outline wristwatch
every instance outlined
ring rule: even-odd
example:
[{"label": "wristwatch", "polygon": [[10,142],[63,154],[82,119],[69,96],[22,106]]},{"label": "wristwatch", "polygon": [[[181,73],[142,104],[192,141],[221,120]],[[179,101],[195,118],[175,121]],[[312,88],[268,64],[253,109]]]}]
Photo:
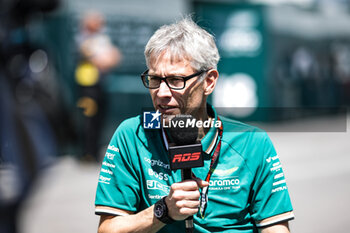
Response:
[{"label": "wristwatch", "polygon": [[154,215],[157,219],[166,224],[170,224],[174,222],[175,222],[175,220],[171,218],[168,214],[168,209],[165,200],[166,196],[164,196],[164,197],[155,203],[154,210]]}]

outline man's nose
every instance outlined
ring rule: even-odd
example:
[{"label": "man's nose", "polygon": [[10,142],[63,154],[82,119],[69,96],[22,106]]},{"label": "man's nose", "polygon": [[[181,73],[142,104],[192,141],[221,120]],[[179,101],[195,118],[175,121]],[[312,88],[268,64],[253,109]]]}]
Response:
[{"label": "man's nose", "polygon": [[158,97],[170,97],[172,94],[170,89],[164,80],[162,80],[159,87],[158,94],[157,92]]}]

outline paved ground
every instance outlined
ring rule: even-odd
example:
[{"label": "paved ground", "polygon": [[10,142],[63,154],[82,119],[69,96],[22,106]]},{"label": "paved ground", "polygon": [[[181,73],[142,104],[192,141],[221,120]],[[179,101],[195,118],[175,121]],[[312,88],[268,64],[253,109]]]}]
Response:
[{"label": "paved ground", "polygon": [[[350,198],[350,128],[348,125],[347,132],[320,133],[269,133],[281,158],[284,167],[293,204],[295,211],[296,219],[290,223],[292,232],[301,233],[317,233],[348,232]],[[309,122],[306,124],[324,124],[323,120],[314,122]],[[334,119],[335,122],[340,119]],[[347,121],[349,126],[350,120]]]},{"label": "paved ground", "polygon": [[[341,122],[340,118],[335,117],[326,119],[313,119],[305,121],[290,122],[271,126],[272,131],[285,131],[283,132],[268,132],[279,154],[284,167],[292,200],[294,205],[296,218],[291,224],[291,232],[302,233],[315,233],[348,232],[348,223],[350,219],[348,211],[350,204],[350,126],[347,127],[347,132],[290,132],[307,127],[316,129],[335,122]],[[67,156],[59,159],[56,165],[44,173],[22,211],[21,225],[22,233],[74,233],[78,232],[91,233],[96,232],[99,218],[94,215],[94,197],[99,169],[99,165],[82,164]]]}]

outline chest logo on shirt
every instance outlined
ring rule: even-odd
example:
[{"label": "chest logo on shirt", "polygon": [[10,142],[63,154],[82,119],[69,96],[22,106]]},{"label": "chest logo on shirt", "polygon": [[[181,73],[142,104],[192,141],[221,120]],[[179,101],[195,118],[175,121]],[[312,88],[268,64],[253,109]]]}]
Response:
[{"label": "chest logo on shirt", "polygon": [[144,157],[144,161],[150,164],[152,168],[154,166],[162,167],[162,168],[170,170],[170,165],[163,162],[159,160],[149,159],[151,158]]},{"label": "chest logo on shirt", "polygon": [[149,175],[154,177],[160,180],[163,180],[168,181],[169,179],[168,175],[169,177],[169,175],[162,172],[159,172],[159,173],[151,169],[148,169],[148,173]]},{"label": "chest logo on shirt", "polygon": [[240,179],[237,177],[230,177],[232,178],[220,179],[211,179],[209,182],[209,190],[224,190],[239,189],[240,187]]},{"label": "chest logo on shirt", "polygon": [[147,189],[152,190],[161,190],[165,192],[167,194],[169,193],[170,189],[170,187],[159,182],[160,181],[151,180],[147,180]]},{"label": "chest logo on shirt", "polygon": [[232,189],[236,190],[240,188],[240,180],[238,176],[232,176],[233,173],[237,171],[240,167],[232,167],[234,168],[224,169],[214,169],[213,171],[213,175],[214,175],[209,182],[209,190],[220,190],[218,191],[225,190],[232,190]]},{"label": "chest logo on shirt", "polygon": [[222,177],[231,175],[233,173],[238,170],[239,167],[232,167],[234,168],[226,169],[213,169],[213,174],[218,175],[216,176],[220,176]]}]

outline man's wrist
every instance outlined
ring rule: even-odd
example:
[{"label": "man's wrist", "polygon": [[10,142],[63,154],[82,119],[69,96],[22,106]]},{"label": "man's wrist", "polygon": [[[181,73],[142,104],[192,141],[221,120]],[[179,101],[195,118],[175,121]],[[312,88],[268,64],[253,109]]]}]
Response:
[{"label": "man's wrist", "polygon": [[166,196],[165,196],[158,201],[157,201],[154,207],[154,215],[157,219],[166,224],[170,224],[176,221],[170,217],[169,214],[168,208],[165,200]]}]

